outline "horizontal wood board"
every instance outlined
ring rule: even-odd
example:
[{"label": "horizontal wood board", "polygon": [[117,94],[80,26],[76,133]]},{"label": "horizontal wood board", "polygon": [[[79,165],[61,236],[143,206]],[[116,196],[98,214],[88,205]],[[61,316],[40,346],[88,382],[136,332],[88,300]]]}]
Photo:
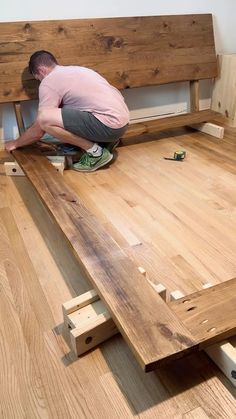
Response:
[{"label": "horizontal wood board", "polygon": [[203,342],[205,346],[220,339],[222,340],[234,335],[236,332],[236,278],[222,283],[204,290],[189,295],[171,303],[170,305],[172,309],[198,342]]},{"label": "horizontal wood board", "polygon": [[0,23],[0,103],[37,98],[38,84],[29,73],[27,68],[30,55],[37,50],[45,49],[51,51],[57,58],[60,64],[67,65],[80,65],[92,68],[104,76],[119,89],[134,87],[157,85],[173,82],[214,78],[217,74],[217,66],[213,31],[212,14],[197,14],[193,15],[159,16],[107,18],[42,21],[7,22]]}]

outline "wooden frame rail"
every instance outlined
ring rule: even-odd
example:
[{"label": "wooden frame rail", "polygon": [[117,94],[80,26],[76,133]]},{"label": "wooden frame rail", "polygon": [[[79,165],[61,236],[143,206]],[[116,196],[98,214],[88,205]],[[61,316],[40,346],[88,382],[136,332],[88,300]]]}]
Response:
[{"label": "wooden frame rail", "polygon": [[[68,187],[63,178],[55,170],[45,157],[33,149],[13,151],[13,155],[33,185],[52,216],[62,230],[85,273],[109,311],[116,325],[145,371],[153,370],[164,362],[183,356],[196,349],[235,334],[236,320],[236,279],[186,297],[184,301],[180,300],[168,306],[157,293],[148,284],[144,284],[143,276],[138,272],[136,267],[90,212],[85,207],[78,196]],[[215,313],[214,326],[204,324],[204,320]],[[209,305],[209,301],[213,301],[213,307]],[[224,309],[224,318],[220,315]]]}]

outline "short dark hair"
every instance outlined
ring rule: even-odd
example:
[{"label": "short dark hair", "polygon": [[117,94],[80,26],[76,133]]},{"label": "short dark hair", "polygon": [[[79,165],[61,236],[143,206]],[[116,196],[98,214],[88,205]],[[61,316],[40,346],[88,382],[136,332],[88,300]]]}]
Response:
[{"label": "short dark hair", "polygon": [[30,58],[28,66],[29,66],[29,70],[31,74],[37,74],[39,66],[42,65],[49,67],[53,66],[58,64],[56,58],[49,52],[44,50],[40,50],[33,53]]}]

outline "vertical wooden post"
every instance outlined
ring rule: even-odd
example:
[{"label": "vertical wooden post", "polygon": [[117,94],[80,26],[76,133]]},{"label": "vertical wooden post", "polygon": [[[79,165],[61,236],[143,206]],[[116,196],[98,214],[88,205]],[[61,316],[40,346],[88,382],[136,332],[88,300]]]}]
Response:
[{"label": "vertical wooden post", "polygon": [[19,102],[14,102],[14,105],[13,103],[16,119],[19,132],[19,135],[22,135],[24,133],[25,129],[24,123],[21,110],[21,103]]},{"label": "vertical wooden post", "polygon": [[191,112],[194,112],[199,111],[199,80],[191,80],[190,83],[190,108]]}]

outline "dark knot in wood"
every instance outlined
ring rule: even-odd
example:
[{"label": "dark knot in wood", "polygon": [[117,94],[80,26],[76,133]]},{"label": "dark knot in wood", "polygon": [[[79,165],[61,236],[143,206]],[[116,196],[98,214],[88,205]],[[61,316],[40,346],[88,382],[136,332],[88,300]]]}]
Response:
[{"label": "dark knot in wood", "polygon": [[59,26],[58,29],[58,33],[64,33],[65,32],[65,28],[61,26]]},{"label": "dark knot in wood", "polygon": [[31,29],[31,25],[28,23],[27,22],[24,26],[24,30],[27,31],[29,31]]},{"label": "dark knot in wood", "polygon": [[124,44],[124,40],[120,37],[108,36],[106,36],[99,34],[99,36],[98,36],[101,42],[104,44],[105,48],[107,48],[110,52],[112,49],[113,48],[121,48],[123,45]]},{"label": "dark knot in wood", "polygon": [[164,324],[160,324],[159,327],[160,325],[160,331],[165,337],[170,338],[173,336],[173,332]]},{"label": "dark knot in wood", "polygon": [[3,95],[5,96],[9,96],[11,94],[11,90],[4,90]]}]

